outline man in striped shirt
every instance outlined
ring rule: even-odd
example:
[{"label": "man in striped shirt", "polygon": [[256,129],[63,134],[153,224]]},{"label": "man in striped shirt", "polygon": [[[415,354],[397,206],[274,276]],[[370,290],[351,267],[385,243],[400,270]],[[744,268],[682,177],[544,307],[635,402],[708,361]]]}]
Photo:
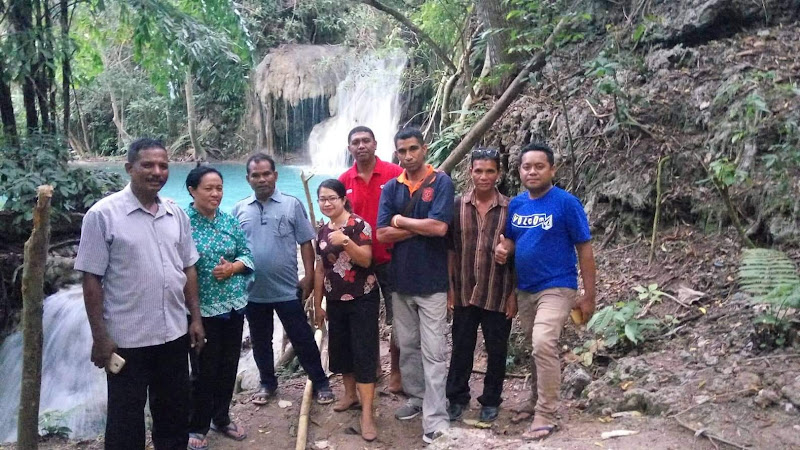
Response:
[{"label": "man in striped shirt", "polygon": [[449,401],[448,413],[450,420],[458,420],[468,408],[470,397],[469,381],[473,366],[473,357],[476,344],[478,325],[482,328],[488,358],[483,393],[478,399],[482,406],[479,417],[481,422],[490,422],[497,419],[505,375],[507,347],[512,321],[517,311],[514,268],[512,264],[501,265],[495,262],[493,252],[495,245],[501,240],[507,217],[509,199],[497,190],[496,183],[500,175],[500,159],[497,149],[475,149],[470,156],[470,174],[474,186],[462,196],[455,199],[454,222],[451,228],[448,267],[450,283],[448,293],[448,308],[453,312],[452,331],[453,348],[445,393]]}]

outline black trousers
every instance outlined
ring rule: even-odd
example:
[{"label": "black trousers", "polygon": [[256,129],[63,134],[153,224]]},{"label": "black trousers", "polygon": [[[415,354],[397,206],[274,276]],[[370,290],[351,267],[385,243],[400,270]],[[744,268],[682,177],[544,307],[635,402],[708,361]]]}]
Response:
[{"label": "black trousers", "polygon": [[148,397],[153,421],[152,430],[153,444],[156,450],[185,450],[188,444],[188,425],[190,398],[190,391],[188,359],[189,337],[185,335],[175,340],[161,345],[136,348],[118,348],[117,353],[127,361],[118,374],[107,374],[108,392],[108,408],[105,438],[105,448],[109,450],[141,450],[145,448],[145,424],[143,411]]},{"label": "black trousers", "polygon": [[192,366],[192,408],[190,416],[189,433],[208,434],[211,421],[220,429],[230,425],[229,409],[236,379],[240,354],[244,316],[243,312],[231,312],[229,318],[211,317],[202,317],[207,342],[201,353],[189,352]]},{"label": "black trousers", "polygon": [[272,390],[277,389],[277,379],[275,372],[272,340],[274,328],[273,319],[273,312],[277,314],[302,366],[312,381],[315,394],[319,389],[330,388],[329,381],[322,368],[320,352],[313,337],[314,332],[308,323],[302,302],[298,299],[274,303],[258,303],[248,302],[246,309],[246,314],[250,330],[253,349],[253,356],[260,373],[261,385]]},{"label": "black trousers", "polygon": [[379,338],[378,323],[380,300],[378,290],[376,289],[369,293],[349,301],[327,301],[327,315],[329,323],[329,340],[330,370],[334,373],[353,374],[356,382],[364,384],[373,383],[377,381],[376,371],[378,366]]},{"label": "black trousers", "polygon": [[393,286],[390,273],[390,262],[385,263],[374,266],[374,270],[378,280],[381,294],[384,300],[385,312],[385,325],[392,325],[393,320],[392,299]]},{"label": "black trousers", "polygon": [[486,374],[484,378],[484,385],[483,394],[477,400],[484,406],[499,406],[502,401],[501,397],[506,370],[507,344],[510,333],[512,321],[506,318],[504,313],[485,310],[475,306],[462,307],[456,306],[454,310],[452,325],[452,335],[453,347],[446,387],[446,396],[450,402],[465,405],[469,403],[470,399],[469,379],[473,368],[474,355],[477,338],[477,331],[479,324],[483,332],[488,359]]}]

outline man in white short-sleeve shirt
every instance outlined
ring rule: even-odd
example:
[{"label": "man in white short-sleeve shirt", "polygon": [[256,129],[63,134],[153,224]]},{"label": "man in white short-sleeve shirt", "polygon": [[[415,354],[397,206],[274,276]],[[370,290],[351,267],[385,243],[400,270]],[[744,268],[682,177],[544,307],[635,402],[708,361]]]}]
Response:
[{"label": "man in white short-sleeve shirt", "polygon": [[171,201],[161,199],[158,193],[167,181],[169,172],[167,152],[160,141],[144,138],[131,143],[125,168],[132,181],[124,189],[97,202],[85,215],[75,269],[83,272],[83,289],[87,313],[93,337],[92,362],[99,367],[106,367],[114,352],[126,361],[118,374],[108,373],[108,408],[105,438],[105,449],[143,449],[145,444],[144,406],[148,399],[153,420],[152,441],[156,450],[183,450],[187,447],[190,392],[187,355],[190,346],[199,351],[205,341],[199,308],[195,264],[199,258],[192,237],[189,219],[185,212]]}]

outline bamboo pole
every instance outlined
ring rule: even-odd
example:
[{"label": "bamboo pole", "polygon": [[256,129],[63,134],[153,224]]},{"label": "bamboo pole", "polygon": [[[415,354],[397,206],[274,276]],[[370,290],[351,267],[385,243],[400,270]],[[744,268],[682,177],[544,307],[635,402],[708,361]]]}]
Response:
[{"label": "bamboo pole", "polygon": [[[312,399],[313,388],[312,381],[308,378],[304,391],[300,412],[295,450],[305,450],[307,443],[308,425]],[[317,347],[321,347],[323,335],[322,329],[316,329],[314,337]]]},{"label": "bamboo pole", "polygon": [[50,210],[53,187],[49,185],[42,185],[37,188],[37,202],[33,214],[33,229],[30,237],[24,245],[24,261],[22,281],[23,315],[22,321],[23,333],[23,363],[17,436],[17,448],[23,450],[37,449],[39,436],[38,417],[40,404],[42,363],[43,333],[42,325],[44,292],[43,288],[46,262],[50,236]]}]

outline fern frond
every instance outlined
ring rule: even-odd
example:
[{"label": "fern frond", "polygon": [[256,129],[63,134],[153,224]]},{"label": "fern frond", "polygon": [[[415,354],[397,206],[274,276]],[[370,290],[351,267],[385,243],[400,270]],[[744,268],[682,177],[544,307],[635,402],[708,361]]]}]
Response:
[{"label": "fern frond", "polygon": [[765,249],[747,249],[743,251],[739,272],[739,280],[741,288],[744,292],[752,295],[756,301],[766,303],[785,302],[788,295],[792,300],[800,294],[800,277],[794,264],[785,253],[777,250]]}]

